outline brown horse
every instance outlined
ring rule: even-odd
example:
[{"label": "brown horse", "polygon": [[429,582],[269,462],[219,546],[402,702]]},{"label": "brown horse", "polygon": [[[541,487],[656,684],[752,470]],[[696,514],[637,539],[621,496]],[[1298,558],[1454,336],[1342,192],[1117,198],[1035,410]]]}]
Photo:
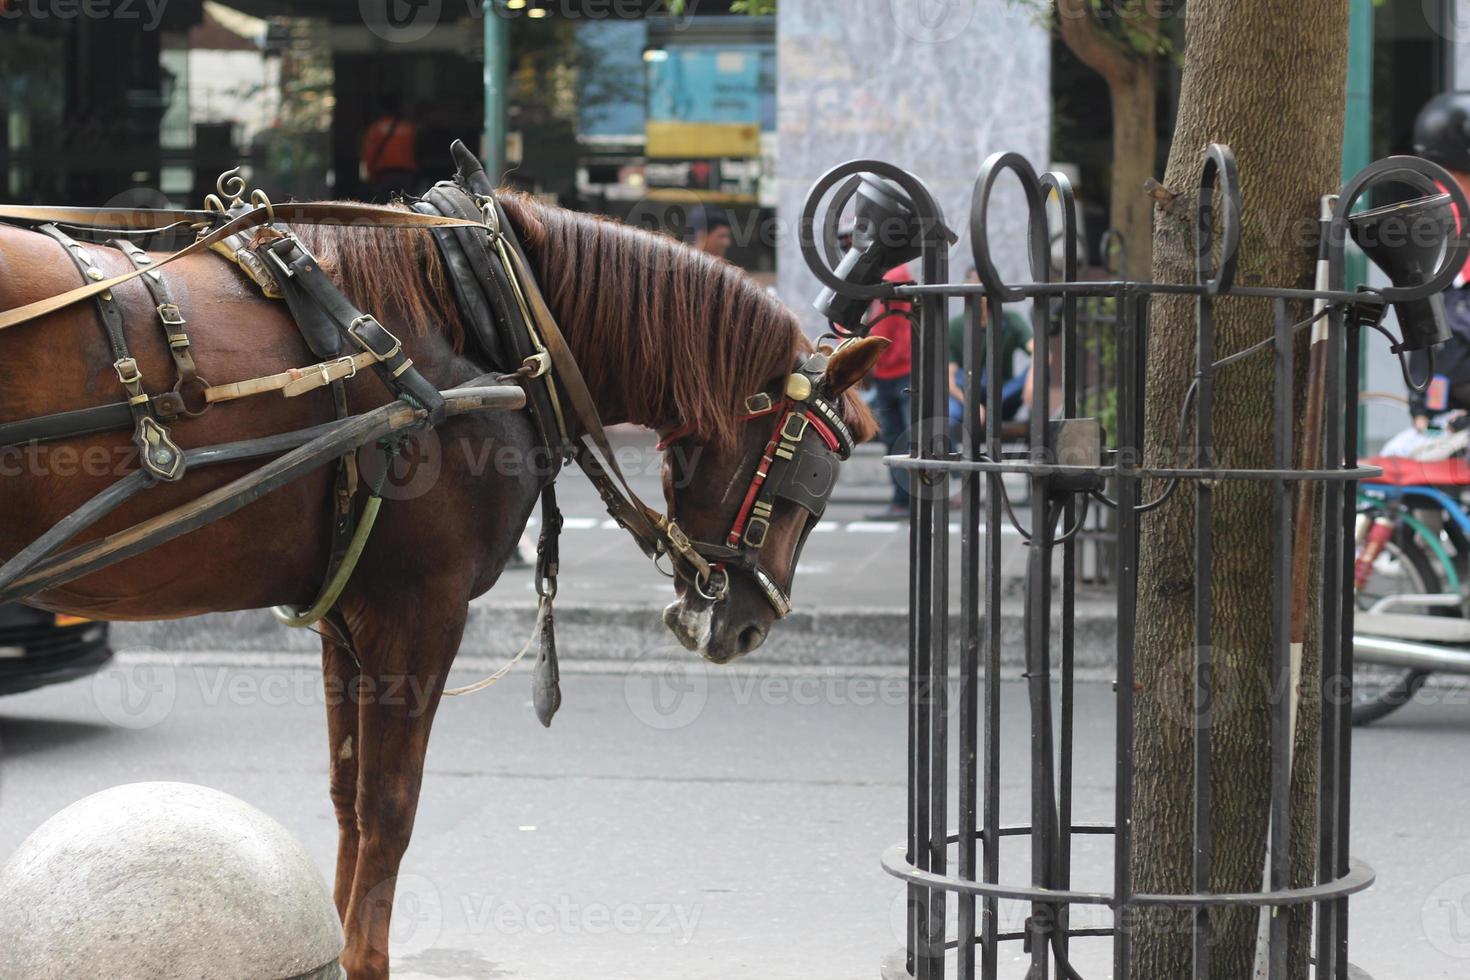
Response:
[{"label": "brown horse", "polygon": [[[527,412],[458,416],[444,425],[438,447],[476,446],[476,453],[438,452],[437,479],[386,502],[362,561],[336,606],[352,648],[324,640],[323,661],[328,689],[422,691],[421,699],[329,698],[330,790],[340,829],[334,896],[349,939],[342,959],[352,980],[388,976],[392,885],[412,830],[430,727],[473,599],[496,584],[549,474],[545,467],[484,465],[482,460],[531,459],[540,439]],[[769,433],[739,421],[747,395],[777,389],[801,352],[812,349],[791,313],[735,268],[666,238],[506,194],[503,202],[604,420],[679,430],[701,450],[682,467],[664,464],[667,506],[693,538],[718,541],[728,529]],[[215,524],[31,600],[44,608],[108,619],[151,619],[312,602],[327,567],[332,466],[326,466]],[[295,228],[349,298],[401,336],[419,370],[442,390],[485,373],[483,358],[466,338],[437,251],[424,232],[323,226]],[[200,253],[172,263],[167,274],[189,325],[200,375],[218,385],[313,362],[286,310],[218,256]],[[96,311],[88,302],[0,333],[0,421],[119,401],[120,391]],[[0,557],[9,557],[134,465],[128,432],[37,445],[0,456]],[[682,584],[664,619],[683,643],[713,661],[726,662],[759,646],[776,615],[749,575],[736,572],[718,603],[687,592]],[[331,398],[324,388],[293,399],[266,395],[223,405],[173,426],[173,436],[185,449],[304,428],[334,418]],[[81,277],[58,243],[42,235],[0,225],[0,309],[9,309],[72,289]],[[198,470],[135,498],[87,534],[97,538],[169,509],[242,475],[244,464]],[[171,364],[144,285],[133,281],[116,289],[134,351],[150,391],[171,384]],[[885,341],[851,343],[832,356],[823,382],[861,441],[872,436],[872,419],[847,390],[867,373]],[[805,514],[784,502],[773,519],[765,553],[776,581],[789,588]],[[389,401],[387,388],[367,371],[347,385],[353,411]],[[108,247],[88,246],[108,275],[128,271],[126,259]]]}]

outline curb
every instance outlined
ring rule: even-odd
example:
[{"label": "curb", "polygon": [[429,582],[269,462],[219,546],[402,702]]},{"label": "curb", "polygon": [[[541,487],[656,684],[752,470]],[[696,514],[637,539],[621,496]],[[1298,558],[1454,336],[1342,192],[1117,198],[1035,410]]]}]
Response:
[{"label": "curb", "polygon": [[[795,612],[776,627],[764,645],[747,659],[746,663],[828,667],[903,667],[907,665],[908,619],[905,610],[826,609]],[[217,651],[297,654],[316,660],[320,643],[311,631],[289,629],[278,624],[268,611],[256,610],[169,621],[112,624],[112,645],[119,650],[159,652]],[[661,623],[659,606],[626,604],[557,606],[557,650],[567,660],[612,662],[636,660],[657,652],[682,651]],[[507,658],[515,653],[531,633],[536,613],[532,605],[473,604],[459,655]],[[1111,602],[1078,602],[1075,621],[1075,664],[1080,667],[1109,667],[1116,657],[1116,618]],[[1002,663],[1010,667],[1023,664],[1024,640],[1020,602],[1007,602],[1001,620]],[[958,656],[961,619],[953,614],[949,628],[951,656]]]}]

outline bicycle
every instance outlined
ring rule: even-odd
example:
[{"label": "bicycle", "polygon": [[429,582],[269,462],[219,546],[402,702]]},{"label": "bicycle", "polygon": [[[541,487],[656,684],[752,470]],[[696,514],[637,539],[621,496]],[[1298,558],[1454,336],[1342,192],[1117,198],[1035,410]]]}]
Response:
[{"label": "bicycle", "polygon": [[1381,719],[1409,702],[1433,672],[1470,673],[1470,631],[1465,584],[1470,577],[1470,516],[1456,491],[1470,486],[1470,463],[1463,458],[1434,461],[1382,457],[1363,461],[1384,468],[1384,476],[1359,486],[1357,514],[1355,652],[1353,724],[1360,725]]}]

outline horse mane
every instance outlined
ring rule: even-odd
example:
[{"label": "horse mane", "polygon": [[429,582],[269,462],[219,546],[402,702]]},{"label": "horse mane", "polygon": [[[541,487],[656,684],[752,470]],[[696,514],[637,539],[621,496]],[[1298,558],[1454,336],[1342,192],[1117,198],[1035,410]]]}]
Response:
[{"label": "horse mane", "polygon": [[[603,406],[618,417],[650,428],[680,422],[699,440],[727,447],[738,440],[746,396],[764,390],[792,369],[797,354],[814,349],[789,309],[734,265],[698,251],[677,240],[601,217],[554,207],[515,191],[500,191],[498,198],[522,242],[545,301],[565,334],[590,389],[620,404]],[[344,225],[293,227],[353,302],[368,311],[393,311],[393,319],[409,334],[426,332],[423,325],[435,324],[458,353],[464,350],[466,333],[441,256],[428,233]],[[843,411],[861,442],[876,429],[867,408],[849,391]]]},{"label": "horse mane", "polygon": [[[599,391],[622,391],[627,420],[652,427],[679,421],[701,440],[729,447],[738,439],[745,399],[792,371],[797,354],[814,349],[791,311],[741,269],[672,238],[606,218],[553,207],[522,193],[502,191],[498,199],[518,232],[548,305],[567,335],[590,386]],[[870,412],[850,393],[843,411],[861,441],[871,437],[875,429]]]}]

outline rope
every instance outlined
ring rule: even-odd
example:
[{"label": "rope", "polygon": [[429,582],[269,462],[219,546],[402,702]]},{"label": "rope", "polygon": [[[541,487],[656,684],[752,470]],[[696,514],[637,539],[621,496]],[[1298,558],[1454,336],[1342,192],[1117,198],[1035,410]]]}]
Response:
[{"label": "rope", "polygon": [[548,597],[542,597],[538,604],[538,613],[531,637],[521,649],[510,661],[490,675],[472,684],[452,689],[447,689],[442,693],[446,696],[461,696],[476,693],[491,686],[507,674],[530,650],[536,644],[551,608],[551,603]]}]

